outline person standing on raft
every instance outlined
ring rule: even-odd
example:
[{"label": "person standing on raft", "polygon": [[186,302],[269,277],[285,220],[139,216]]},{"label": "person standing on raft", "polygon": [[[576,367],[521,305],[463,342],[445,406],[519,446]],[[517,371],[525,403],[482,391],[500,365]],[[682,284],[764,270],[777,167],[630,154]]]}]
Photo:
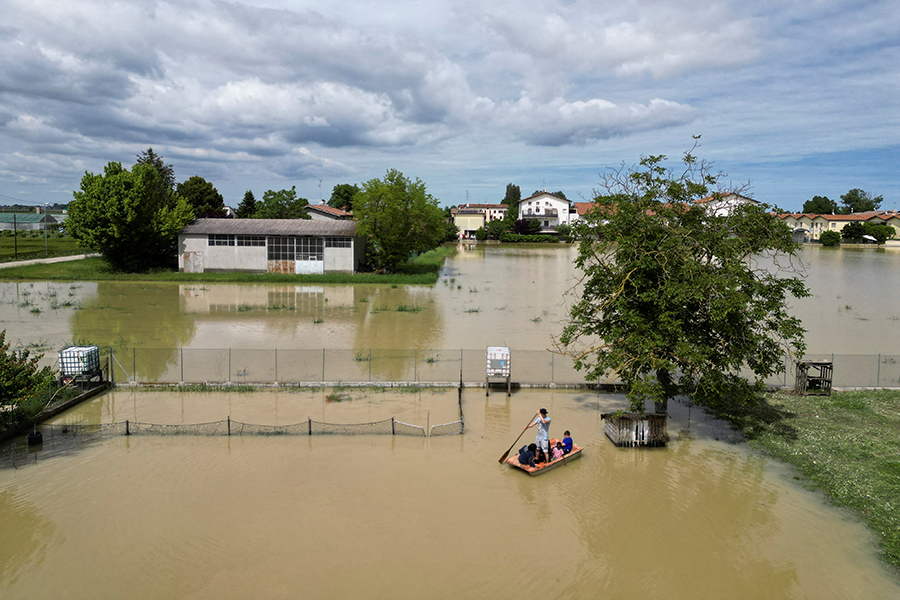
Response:
[{"label": "person standing on raft", "polygon": [[538,415],[533,422],[526,426],[525,429],[538,426],[538,430],[536,435],[535,442],[538,448],[542,450],[548,462],[550,456],[549,439],[549,428],[551,420],[546,409],[541,407]]}]

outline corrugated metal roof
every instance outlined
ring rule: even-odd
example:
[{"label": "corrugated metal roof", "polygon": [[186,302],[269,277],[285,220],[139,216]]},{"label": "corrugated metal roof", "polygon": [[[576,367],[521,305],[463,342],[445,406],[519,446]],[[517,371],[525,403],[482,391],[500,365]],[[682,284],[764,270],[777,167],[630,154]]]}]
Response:
[{"label": "corrugated metal roof", "polygon": [[182,229],[182,234],[219,234],[297,236],[356,236],[356,223],[352,221],[340,220],[283,219],[199,219]]}]

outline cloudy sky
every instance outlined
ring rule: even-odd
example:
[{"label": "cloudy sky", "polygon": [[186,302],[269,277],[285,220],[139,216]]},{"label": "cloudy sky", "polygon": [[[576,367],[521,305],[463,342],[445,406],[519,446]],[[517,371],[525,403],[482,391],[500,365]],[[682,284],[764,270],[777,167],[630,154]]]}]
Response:
[{"label": "cloudy sky", "polygon": [[643,153],[678,157],[701,134],[699,153],[737,185],[751,183],[751,196],[793,210],[814,195],[839,196],[855,186],[884,197],[883,208],[900,210],[900,0],[700,0],[550,0],[310,1],[0,0],[0,204],[69,202],[85,171],[100,172],[110,160],[132,165],[137,154],[150,146],[173,166],[179,182],[197,174],[212,182],[234,207],[249,188],[259,199],[265,190],[292,187],[309,200],[330,196],[332,186],[380,177],[391,167],[420,180],[445,205],[500,201],[509,182],[519,185],[524,197],[539,189],[562,190],[570,199],[589,198],[606,168],[635,163]]}]

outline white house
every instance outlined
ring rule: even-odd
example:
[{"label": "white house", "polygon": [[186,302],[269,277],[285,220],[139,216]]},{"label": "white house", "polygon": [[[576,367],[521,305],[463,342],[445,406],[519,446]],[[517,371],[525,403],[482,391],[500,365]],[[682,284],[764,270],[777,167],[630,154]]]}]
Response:
[{"label": "white house", "polygon": [[570,225],[577,217],[577,213],[569,201],[546,192],[541,192],[519,201],[519,220],[525,219],[529,220],[534,219],[540,222],[542,231],[552,231],[556,226],[561,224]]},{"label": "white house", "polygon": [[703,204],[707,205],[708,210],[716,216],[728,216],[735,207],[746,203],[759,204],[759,202],[750,198],[732,192],[728,192],[702,198],[694,201],[695,204]]},{"label": "white house", "polygon": [[336,220],[272,219],[199,219],[183,229],[179,236],[178,271],[193,273],[235,271],[306,274],[337,272],[355,272],[365,259],[365,240],[357,235],[357,225],[354,221]]}]

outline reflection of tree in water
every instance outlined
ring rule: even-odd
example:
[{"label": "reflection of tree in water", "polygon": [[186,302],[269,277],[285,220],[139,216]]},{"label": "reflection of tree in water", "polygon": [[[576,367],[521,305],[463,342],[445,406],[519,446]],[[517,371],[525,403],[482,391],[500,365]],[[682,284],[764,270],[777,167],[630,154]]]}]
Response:
[{"label": "reflection of tree in water", "polygon": [[42,517],[31,503],[20,497],[10,489],[0,489],[0,524],[2,524],[3,541],[0,545],[0,582],[13,583],[22,567],[41,563],[46,554],[48,544],[55,531],[51,523]]},{"label": "reflection of tree in water", "polygon": [[[443,321],[440,312],[433,302],[435,297],[432,288],[423,286],[400,286],[396,288],[377,286],[369,286],[356,292],[366,300],[367,311],[359,311],[354,341],[355,348],[362,350],[377,349],[384,351],[373,356],[372,371],[373,379],[388,381],[410,380],[414,373],[414,363],[420,368],[428,357],[424,351],[443,347]],[[449,359],[458,366],[458,354],[453,354]],[[443,360],[439,355],[432,360]]]},{"label": "reflection of tree in water", "polygon": [[690,439],[664,449],[613,450],[601,454],[603,475],[602,490],[596,494],[575,494],[564,496],[586,532],[584,542],[593,560],[609,570],[611,578],[631,580],[652,577],[657,585],[663,581],[676,586],[684,596],[703,597],[739,590],[745,597],[787,597],[797,582],[796,568],[767,558],[767,545],[785,533],[772,510],[778,499],[778,491],[764,482],[765,458],[745,456],[722,448],[702,446]]},{"label": "reflection of tree in water", "polygon": [[[97,296],[94,302],[84,304],[81,309],[73,313],[71,324],[73,339],[79,342],[106,347],[113,347],[120,362],[126,360],[130,363],[132,350],[137,348],[137,368],[143,379],[154,380],[160,378],[169,365],[174,365],[178,359],[178,348],[188,345],[194,336],[196,327],[193,316],[185,313],[178,284],[156,283],[99,282],[97,286]],[[130,373],[132,365],[128,364],[127,369]]]}]

